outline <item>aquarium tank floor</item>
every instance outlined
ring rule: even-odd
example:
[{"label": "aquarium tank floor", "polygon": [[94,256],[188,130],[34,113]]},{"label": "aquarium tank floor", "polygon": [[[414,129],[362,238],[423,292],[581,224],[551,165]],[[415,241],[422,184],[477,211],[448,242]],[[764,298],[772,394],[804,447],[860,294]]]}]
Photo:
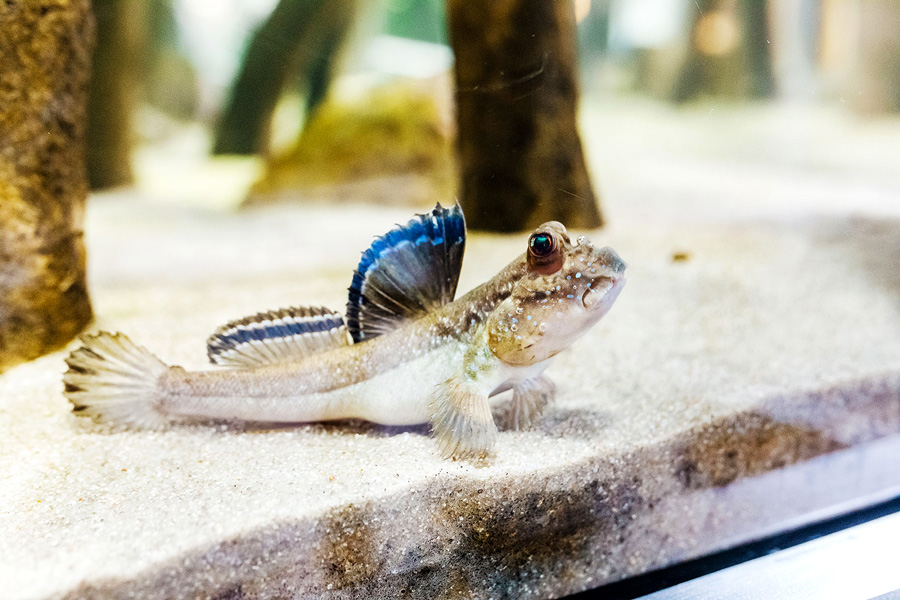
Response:
[{"label": "aquarium tank floor", "polygon": [[[673,159],[662,142],[641,158],[590,143],[610,225],[590,237],[617,250],[628,263],[628,284],[608,317],[559,357],[548,373],[558,384],[559,398],[532,431],[500,433],[494,456],[480,462],[442,460],[426,428],[385,428],[358,422],[262,428],[194,424],[160,431],[110,431],[74,417],[62,393],[63,351],[0,375],[0,596],[10,599],[74,598],[489,597],[546,598],[572,593],[697,556],[895,495],[900,489],[900,214],[896,183],[886,172],[865,177],[769,164],[738,165],[716,152]],[[271,206],[237,214],[182,202],[160,202],[126,192],[93,198],[86,221],[90,282],[99,329],[122,331],[169,363],[206,368],[205,338],[229,319],[285,305],[343,306],[352,271],[373,236],[410,217],[411,208],[356,205]],[[524,250],[526,236],[470,235],[460,291],[479,284]],[[599,123],[615,134],[614,122]]]}]

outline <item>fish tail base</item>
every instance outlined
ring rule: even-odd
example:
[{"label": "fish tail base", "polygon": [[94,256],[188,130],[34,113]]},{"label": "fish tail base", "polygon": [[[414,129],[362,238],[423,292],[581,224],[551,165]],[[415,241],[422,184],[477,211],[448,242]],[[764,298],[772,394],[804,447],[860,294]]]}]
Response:
[{"label": "fish tail base", "polygon": [[68,368],[63,377],[65,387],[64,394],[73,406],[73,412],[80,416],[88,417],[99,423],[108,423],[140,428],[159,428],[168,423],[169,419],[160,407],[159,380],[170,368],[144,348],[135,344],[128,337],[118,333],[99,332],[93,335],[81,336],[83,346],[73,351],[66,360]]}]

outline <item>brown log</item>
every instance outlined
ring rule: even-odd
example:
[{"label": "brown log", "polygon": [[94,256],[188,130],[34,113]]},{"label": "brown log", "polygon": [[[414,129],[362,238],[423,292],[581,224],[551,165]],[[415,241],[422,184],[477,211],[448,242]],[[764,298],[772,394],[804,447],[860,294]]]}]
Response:
[{"label": "brown log", "polygon": [[859,17],[854,70],[844,95],[850,98],[853,108],[858,112],[865,115],[880,115],[900,112],[900,4],[894,0],[858,0],[857,7]]},{"label": "brown log", "polygon": [[146,0],[93,0],[92,4],[97,34],[90,79],[86,137],[87,141],[87,169],[90,188],[96,190],[128,185],[133,181],[131,160],[132,140],[132,120],[135,98],[141,76],[141,54],[146,45],[146,18],[148,6]]},{"label": "brown log", "polygon": [[495,0],[488,2],[448,0],[448,23],[455,60],[458,135],[457,152],[460,171],[460,199],[470,228],[497,231],[528,230],[545,221],[558,220],[571,227],[592,228],[602,225],[602,218],[586,167],[576,121],[578,86],[574,9],[571,0]]},{"label": "brown log", "polygon": [[81,223],[87,188],[83,153],[86,92],[94,30],[89,0],[25,0],[0,3],[0,192],[0,370],[64,345],[92,318],[85,282],[85,259]]}]

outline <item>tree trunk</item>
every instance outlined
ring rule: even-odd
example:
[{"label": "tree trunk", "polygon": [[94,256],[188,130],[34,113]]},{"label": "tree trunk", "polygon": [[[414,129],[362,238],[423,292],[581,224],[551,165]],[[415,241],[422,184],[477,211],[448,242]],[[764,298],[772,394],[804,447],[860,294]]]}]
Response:
[{"label": "tree trunk", "polygon": [[767,12],[767,0],[742,0],[740,4],[744,54],[749,81],[748,86],[748,95],[753,98],[765,98],[771,96],[775,89],[771,52],[771,38]]},{"label": "tree trunk", "polygon": [[87,167],[89,184],[92,189],[102,189],[129,184],[133,181],[131,162],[132,136],[132,119],[134,100],[139,81],[141,51],[144,45],[144,21],[146,6],[146,0],[92,0],[97,27],[97,38],[89,90],[87,133]]},{"label": "tree trunk", "polygon": [[140,0],[146,4],[146,14],[144,23],[144,51],[140,61],[139,71],[142,75],[140,90],[140,100],[179,120],[190,121],[196,118],[199,106],[199,93],[197,76],[191,62],[180,46],[178,32],[178,25],[173,4],[177,0]]},{"label": "tree trunk", "polygon": [[859,30],[857,34],[857,49],[854,72],[850,82],[849,91],[844,94],[851,99],[852,106],[857,112],[868,115],[880,115],[900,111],[900,4],[895,0],[857,0],[859,15]]},{"label": "tree trunk", "polygon": [[532,228],[547,220],[559,220],[571,227],[592,228],[602,225],[602,218],[585,163],[576,121],[578,90],[574,8],[570,0],[496,0],[489,2],[448,0],[449,31],[455,59],[458,135],[457,150],[460,172],[460,197],[470,228],[497,231],[518,231]]},{"label": "tree trunk", "polygon": [[289,79],[299,78],[308,90],[307,109],[313,109],[323,96],[331,75],[335,55],[356,14],[357,0],[280,0],[270,16],[253,35],[239,73],[234,82],[229,101],[218,124],[213,152],[217,154],[247,154],[264,153],[268,145],[270,119],[279,99]]},{"label": "tree trunk", "polygon": [[85,261],[81,224],[87,188],[83,155],[85,104],[94,30],[89,0],[32,0],[0,3],[0,135],[0,370],[64,345],[92,318],[85,282]]}]

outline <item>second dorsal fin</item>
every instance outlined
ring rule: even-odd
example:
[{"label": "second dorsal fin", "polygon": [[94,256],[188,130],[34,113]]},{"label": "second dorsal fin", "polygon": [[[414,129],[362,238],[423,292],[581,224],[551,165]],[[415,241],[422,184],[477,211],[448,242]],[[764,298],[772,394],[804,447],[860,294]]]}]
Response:
[{"label": "second dorsal fin", "polygon": [[220,365],[236,367],[254,367],[270,364],[294,361],[314,353],[349,345],[350,341],[342,316],[338,313],[321,307],[298,307],[265,312],[231,322],[219,328],[206,342],[210,361]]},{"label": "second dorsal fin", "polygon": [[460,207],[443,208],[439,203],[430,213],[416,216],[403,226],[398,226],[376,240],[363,254],[350,286],[347,310],[347,324],[354,342],[364,341],[391,331],[404,321],[421,315],[454,299],[465,246],[465,223]]}]

